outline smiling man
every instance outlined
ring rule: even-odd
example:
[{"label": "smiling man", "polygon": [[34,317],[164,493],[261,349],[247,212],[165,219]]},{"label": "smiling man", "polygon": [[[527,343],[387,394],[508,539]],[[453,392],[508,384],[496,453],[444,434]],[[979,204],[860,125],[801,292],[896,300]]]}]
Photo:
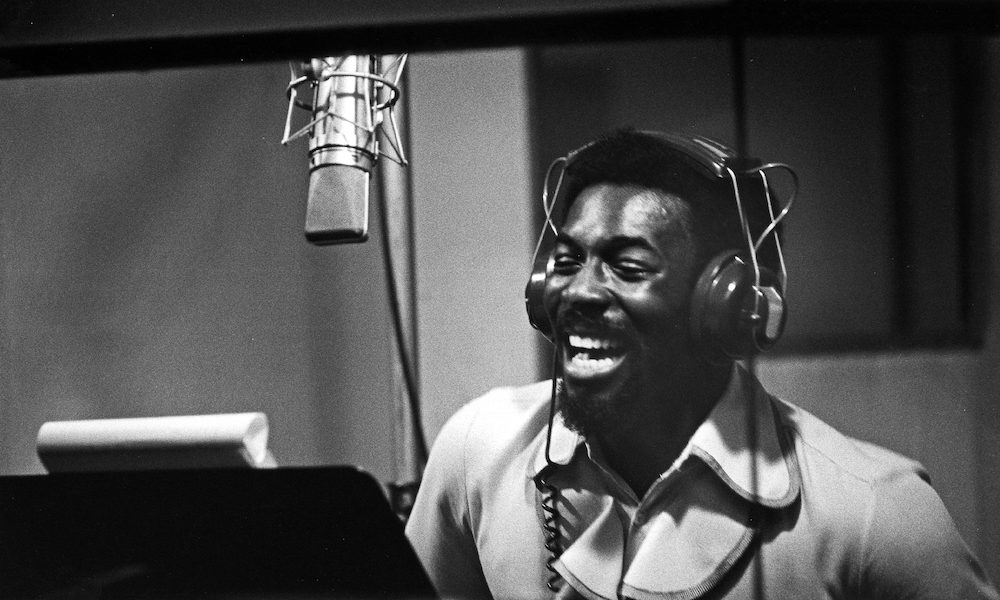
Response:
[{"label": "smiling man", "polygon": [[734,359],[748,357],[777,340],[784,317],[779,244],[771,251],[752,241],[773,219],[766,179],[728,150],[708,140],[622,130],[568,155],[563,214],[539,299],[546,316],[537,326],[551,336],[555,349],[553,380],[527,387],[497,389],[463,407],[445,426],[435,443],[406,531],[442,597],[451,598],[756,598],[997,598],[918,464],[886,450],[841,435],[795,405],[770,396]]},{"label": "smiling man", "polygon": [[553,268],[545,290],[546,306],[553,319],[562,351],[562,385],[559,406],[565,425],[598,444],[611,467],[640,497],[678,455],[725,388],[731,372],[730,364],[708,362],[693,349],[688,331],[689,298],[698,262],[691,215],[685,203],[675,196],[633,184],[601,183],[588,186],[575,198],[555,246]]}]

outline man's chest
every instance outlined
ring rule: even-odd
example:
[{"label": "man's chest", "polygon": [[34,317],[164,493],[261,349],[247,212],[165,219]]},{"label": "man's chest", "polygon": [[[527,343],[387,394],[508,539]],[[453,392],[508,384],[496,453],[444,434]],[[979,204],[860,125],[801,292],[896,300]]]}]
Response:
[{"label": "man's chest", "polygon": [[732,494],[716,479],[697,472],[653,488],[640,502],[623,495],[601,473],[567,469],[549,480],[550,489],[526,478],[490,488],[496,491],[491,497],[480,497],[480,510],[474,528],[484,572],[495,598],[546,598],[553,594],[546,586],[555,569],[563,586],[567,583],[592,598],[756,598],[759,580],[775,593],[785,588],[815,590],[819,598],[826,596],[825,586],[802,565],[810,560],[786,540],[766,539],[774,533],[759,530],[750,503]]}]

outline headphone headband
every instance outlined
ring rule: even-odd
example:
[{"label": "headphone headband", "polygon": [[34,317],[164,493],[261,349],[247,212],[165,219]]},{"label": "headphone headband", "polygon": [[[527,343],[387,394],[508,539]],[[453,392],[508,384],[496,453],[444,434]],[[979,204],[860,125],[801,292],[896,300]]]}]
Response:
[{"label": "headphone headband", "polygon": [[[700,136],[684,136],[676,133],[645,130],[637,130],[636,133],[653,138],[671,148],[693,165],[715,178],[726,179],[730,170],[738,174],[754,171],[764,165],[759,159],[741,156],[734,150],[712,139]],[[567,167],[583,152],[600,143],[602,139],[597,139],[569,152],[564,158]]]}]

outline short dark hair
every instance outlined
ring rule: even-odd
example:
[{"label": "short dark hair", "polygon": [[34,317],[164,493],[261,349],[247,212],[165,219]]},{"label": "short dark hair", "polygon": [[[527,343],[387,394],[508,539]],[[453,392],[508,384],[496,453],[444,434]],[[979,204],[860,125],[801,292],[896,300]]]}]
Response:
[{"label": "short dark hair", "polygon": [[[704,264],[717,254],[730,249],[738,251],[745,257],[747,244],[735,202],[732,182],[709,174],[692,157],[658,135],[629,128],[616,130],[597,139],[579,150],[569,158],[565,171],[565,176],[562,217],[579,194],[588,187],[602,183],[639,186],[660,191],[679,199],[689,207],[699,264]],[[754,185],[740,185],[741,198],[753,232],[758,235],[770,220],[762,186],[758,183]],[[771,244],[764,244],[764,260],[771,264],[766,255]]]}]

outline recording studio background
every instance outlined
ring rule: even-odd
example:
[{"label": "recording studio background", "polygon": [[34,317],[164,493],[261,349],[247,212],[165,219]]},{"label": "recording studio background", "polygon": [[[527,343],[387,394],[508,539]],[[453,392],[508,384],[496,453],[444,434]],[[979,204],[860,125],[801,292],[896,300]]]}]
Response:
[{"label": "recording studio background", "polygon": [[[524,384],[545,376],[544,341],[527,326],[522,295],[537,229],[541,166],[603,130],[622,125],[705,134],[732,143],[741,127],[750,153],[794,165],[803,181],[798,201],[786,223],[790,316],[786,339],[755,366],[768,388],[850,433],[922,460],[964,536],[996,579],[1000,579],[1000,525],[992,518],[1000,488],[1000,334],[999,236],[1000,43],[992,38],[838,36],[749,38],[736,65],[729,38],[682,38],[665,41],[412,54],[404,89],[413,204],[389,223],[411,237],[413,256],[397,265],[409,287],[425,430],[429,441],[456,407],[494,386]],[[0,125],[6,142],[0,161],[0,474],[41,473],[33,445],[39,425],[51,420],[263,410],[271,421],[271,447],[280,465],[358,464],[386,483],[411,477],[398,448],[400,385],[375,219],[367,244],[315,247],[302,237],[308,177],[305,145],[279,145],[286,107],[287,62],[0,80]]]}]

